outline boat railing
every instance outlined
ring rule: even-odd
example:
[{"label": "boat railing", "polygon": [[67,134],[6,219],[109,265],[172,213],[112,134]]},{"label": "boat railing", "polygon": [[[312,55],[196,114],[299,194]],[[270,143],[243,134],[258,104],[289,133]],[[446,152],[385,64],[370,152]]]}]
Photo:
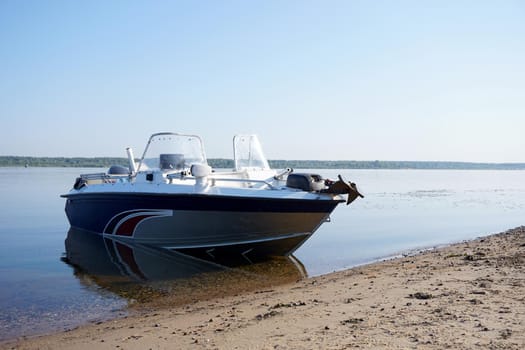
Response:
[{"label": "boat railing", "polygon": [[248,179],[242,178],[217,178],[213,177],[215,178],[211,178],[212,184],[212,186],[216,186],[216,182],[229,182],[248,183],[261,184],[261,185],[269,187],[271,189],[276,189],[274,185],[273,185],[269,182],[265,180]]},{"label": "boat railing", "polygon": [[91,173],[87,174],[82,174],[79,176],[83,179],[89,180],[102,179],[107,179],[118,178],[129,177],[129,174],[117,174],[99,173]]},{"label": "boat railing", "polygon": [[97,173],[92,173],[88,174],[81,174],[79,178],[88,184],[93,183],[107,183],[114,182],[118,180],[124,179],[129,177],[129,174],[117,174]]},{"label": "boat railing", "polygon": [[[271,189],[276,189],[276,187],[269,182],[265,180],[252,179],[246,178],[238,178],[218,177],[210,176],[209,181],[211,182],[211,186],[217,186],[217,182],[233,182],[247,184],[259,184],[263,186],[263,187],[267,187]],[[196,180],[197,178],[191,175],[188,175],[184,172],[175,173],[166,175],[166,177],[170,182],[175,179],[180,180]]]},{"label": "boat railing", "polygon": [[90,174],[81,174],[75,181],[73,188],[78,190],[87,185],[94,185],[111,183],[115,183],[129,178],[129,174],[118,174],[96,173],[92,173]]},{"label": "boat railing", "polygon": [[90,173],[88,174],[81,174],[80,177],[81,179],[86,180],[94,180],[103,179],[110,176],[106,173]]}]

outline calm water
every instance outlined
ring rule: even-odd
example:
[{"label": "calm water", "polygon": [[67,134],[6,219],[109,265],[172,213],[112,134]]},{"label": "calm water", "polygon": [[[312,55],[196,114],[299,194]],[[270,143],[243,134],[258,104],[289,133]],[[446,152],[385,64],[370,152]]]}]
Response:
[{"label": "calm water", "polygon": [[[357,200],[348,207],[341,205],[332,213],[331,222],[323,225],[316,234],[295,253],[297,260],[279,260],[264,265],[232,269],[212,264],[200,264],[175,254],[157,251],[147,247],[119,247],[113,242],[87,238],[78,232],[70,231],[64,212],[64,200],[58,196],[68,191],[77,175],[82,172],[100,171],[96,169],[30,168],[0,168],[0,283],[0,340],[22,335],[29,335],[68,328],[86,322],[125,314],[129,302],[168,295],[175,298],[174,302],[188,302],[182,296],[192,295],[198,300],[199,293],[223,293],[217,284],[227,288],[241,280],[256,284],[263,280],[277,283],[298,278],[305,273],[311,276],[342,269],[408,251],[474,238],[525,224],[525,171],[374,170],[314,170],[326,177],[335,179],[338,173],[357,183],[365,199]],[[175,284],[170,280],[202,272],[197,289],[195,281],[179,280]],[[65,244],[66,236],[68,248],[67,260]]]}]

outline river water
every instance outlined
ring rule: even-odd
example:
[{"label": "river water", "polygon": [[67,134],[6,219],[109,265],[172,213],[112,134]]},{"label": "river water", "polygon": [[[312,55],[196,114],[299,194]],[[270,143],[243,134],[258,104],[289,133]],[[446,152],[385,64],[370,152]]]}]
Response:
[{"label": "river water", "polygon": [[[263,265],[231,268],[212,264],[197,264],[181,256],[144,247],[122,248],[104,240],[88,239],[78,232],[70,230],[64,211],[64,200],[58,195],[68,192],[77,174],[104,171],[99,169],[49,168],[0,168],[0,312],[0,340],[71,328],[87,322],[125,315],[129,304],[158,296],[177,295],[181,298],[170,299],[176,304],[231,292],[231,286],[241,286],[240,280],[263,288],[262,280],[270,284],[282,283],[306,276],[315,276],[420,249],[424,249],[490,234],[525,224],[525,171],[437,170],[313,170],[324,177],[335,179],[339,174],[356,183],[366,198],[357,200],[349,206],[341,205],[332,213],[330,222],[324,224],[295,254],[295,259],[276,260]],[[196,274],[200,275],[197,287],[194,279],[183,279]],[[66,243],[69,253],[66,257]]]}]

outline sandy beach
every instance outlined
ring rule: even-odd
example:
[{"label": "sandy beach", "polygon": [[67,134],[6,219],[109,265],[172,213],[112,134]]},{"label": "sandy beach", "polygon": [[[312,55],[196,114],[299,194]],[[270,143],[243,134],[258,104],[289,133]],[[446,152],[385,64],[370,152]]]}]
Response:
[{"label": "sandy beach", "polygon": [[388,349],[521,349],[525,348],[525,226],[505,232],[441,248],[312,278],[302,279],[272,288],[266,287],[228,297],[214,297],[208,300],[176,305],[164,305],[139,311],[125,318],[91,324],[69,331],[32,338],[15,340],[1,344],[0,349],[309,349],[383,348]]}]

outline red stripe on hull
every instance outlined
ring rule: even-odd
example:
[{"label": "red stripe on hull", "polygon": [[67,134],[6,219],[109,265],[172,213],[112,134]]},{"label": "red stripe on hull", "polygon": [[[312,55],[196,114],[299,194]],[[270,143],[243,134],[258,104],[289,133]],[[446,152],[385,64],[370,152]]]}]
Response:
[{"label": "red stripe on hull", "polygon": [[136,227],[142,220],[152,216],[155,216],[153,215],[142,215],[134,217],[133,217],[127,220],[118,226],[115,232],[115,234],[119,235],[128,236],[132,236]]}]

